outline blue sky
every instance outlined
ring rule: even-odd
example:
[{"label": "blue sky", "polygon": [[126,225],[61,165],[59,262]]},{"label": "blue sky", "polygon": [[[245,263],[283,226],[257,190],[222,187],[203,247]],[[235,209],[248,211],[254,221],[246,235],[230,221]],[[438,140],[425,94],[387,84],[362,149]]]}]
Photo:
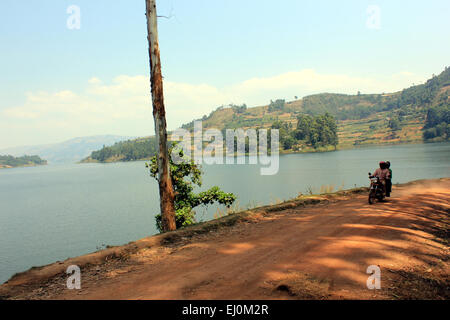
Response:
[{"label": "blue sky", "polygon": [[[299,97],[318,92],[366,93],[394,91],[424,81],[432,75],[440,73],[449,63],[450,2],[446,0],[416,1],[310,1],[288,0],[275,1],[257,0],[159,0],[158,14],[172,17],[159,19],[159,31],[169,129],[173,129],[224,104],[245,102],[250,106],[266,104],[270,99]],[[145,18],[145,1],[70,0],[2,0],[0,4],[0,124],[0,148],[22,145],[58,142],[72,137],[99,134],[116,134],[132,136],[144,136],[154,133],[147,77],[149,73]],[[66,11],[71,4],[81,9],[80,30],[68,30],[66,23],[70,15]],[[379,29],[369,28],[367,22],[371,14],[366,11],[370,4],[380,9]]]}]

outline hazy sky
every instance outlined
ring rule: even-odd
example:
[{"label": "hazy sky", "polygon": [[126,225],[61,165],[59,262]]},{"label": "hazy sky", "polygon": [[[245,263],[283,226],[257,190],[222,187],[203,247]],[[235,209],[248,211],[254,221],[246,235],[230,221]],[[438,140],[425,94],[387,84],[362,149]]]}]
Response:
[{"label": "hazy sky", "polygon": [[[344,1],[254,0],[158,0],[158,14],[171,17],[158,19],[168,125],[172,129],[210,112],[222,104],[246,102],[248,106],[263,105],[276,98],[290,99],[321,92],[356,93],[377,93],[395,91],[411,85],[423,82],[433,74],[438,74],[449,64],[450,50],[450,1],[378,1],[350,0]],[[154,133],[149,90],[149,73],[144,0],[1,0],[0,6],[0,149],[5,147],[59,142],[73,137],[101,134],[114,134],[130,136],[146,136]],[[68,25],[77,27],[76,11],[66,12],[73,4],[80,9],[80,28],[69,29]]]}]

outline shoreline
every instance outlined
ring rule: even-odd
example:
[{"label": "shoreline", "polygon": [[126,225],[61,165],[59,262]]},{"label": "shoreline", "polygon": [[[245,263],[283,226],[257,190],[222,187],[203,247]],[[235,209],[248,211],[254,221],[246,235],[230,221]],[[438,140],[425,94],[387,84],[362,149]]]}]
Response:
[{"label": "shoreline", "polygon": [[[374,147],[384,147],[406,145],[431,144],[450,143],[450,141],[444,141],[446,140],[438,141],[430,141],[416,140],[418,141],[398,142],[389,143],[369,144],[350,145],[346,145],[338,146],[336,150],[330,146],[325,150],[320,148],[316,150],[312,149],[313,150],[308,149],[305,151],[297,150],[295,151],[283,150],[279,152],[279,155],[299,154],[320,153],[325,153],[329,152],[351,150],[364,149]],[[102,161],[86,158],[76,162],[76,164],[95,163],[105,164],[112,163],[125,163],[129,162],[150,161],[152,157],[148,157],[150,158],[145,158],[127,161],[118,161],[112,160]],[[241,155],[235,153],[234,157],[250,156],[247,153]],[[270,152],[267,154],[270,155]]]},{"label": "shoreline", "polygon": [[[274,205],[268,205],[238,212],[216,219],[200,223],[171,232],[154,235],[122,245],[108,247],[105,249],[90,253],[85,255],[69,258],[63,261],[58,261],[42,266],[38,266],[32,267],[26,271],[17,273],[11,277],[4,283],[0,285],[0,299],[4,298],[8,298],[8,292],[24,286],[40,286],[56,277],[66,277],[66,270],[69,265],[76,265],[82,268],[91,268],[97,266],[101,266],[112,261],[128,259],[127,257],[138,252],[143,249],[153,248],[157,248],[176,244],[198,236],[204,236],[208,237],[210,233],[214,234],[220,230],[231,227],[237,224],[247,222],[252,223],[256,216],[272,214],[286,210],[292,210],[298,208],[313,208],[318,205],[322,205],[358,197],[367,194],[368,187],[360,187],[351,189],[317,195],[302,195],[292,200],[287,201]],[[445,178],[418,180],[396,185],[394,187],[413,187],[416,185],[426,183],[448,182],[450,178]]]},{"label": "shoreline", "polygon": [[222,227],[232,226],[237,223],[246,219],[256,212],[262,211],[273,212],[281,211],[293,207],[315,205],[322,203],[336,197],[343,196],[349,196],[363,193],[368,191],[368,187],[360,187],[326,194],[314,195],[303,195],[298,198],[273,205],[268,205],[255,208],[234,213],[212,220],[197,223],[193,225],[170,232],[153,235],[121,245],[115,246],[108,246],[104,249],[83,255],[69,258],[63,261],[57,261],[41,266],[34,266],[25,271],[16,273],[5,282],[0,284],[0,288],[5,285],[20,285],[29,280],[33,282],[50,277],[65,271],[67,267],[74,264],[82,267],[88,265],[97,264],[112,258],[116,258],[138,250],[143,248],[170,243],[175,243],[183,238],[190,237],[216,230]]},{"label": "shoreline", "polygon": [[18,166],[1,165],[0,164],[0,169],[11,169],[20,168],[35,167],[48,165],[48,163],[44,164],[30,164]]}]

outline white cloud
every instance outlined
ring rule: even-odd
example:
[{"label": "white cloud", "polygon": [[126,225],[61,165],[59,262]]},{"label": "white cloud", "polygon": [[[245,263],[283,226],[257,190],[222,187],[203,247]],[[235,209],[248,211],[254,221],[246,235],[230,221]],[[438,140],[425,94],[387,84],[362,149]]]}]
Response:
[{"label": "white cloud", "polygon": [[95,77],[94,77],[88,80],[89,85],[90,84],[94,84],[93,85],[97,84],[101,84],[102,83],[101,80]]},{"label": "white cloud", "polygon": [[410,86],[413,82],[418,83],[423,78],[411,73],[405,72],[388,77],[382,78],[358,77],[341,74],[321,74],[311,69],[305,69],[297,72],[289,72],[271,77],[261,78],[253,78],[231,87],[226,90],[230,95],[232,94],[240,100],[245,101],[250,105],[260,104],[264,104],[271,99],[278,98],[285,98],[290,101],[295,96],[301,97],[307,95],[325,92],[355,94],[359,91],[363,93],[371,93],[394,92]]},{"label": "white cloud", "polygon": [[[80,92],[66,90],[55,92],[44,91],[27,93],[25,104],[0,110],[0,147],[7,147],[24,144],[51,143],[74,137],[98,134],[115,134],[131,136],[153,135],[153,124],[149,78],[145,76],[136,76],[120,75],[108,83],[96,77],[88,79],[86,91]],[[365,93],[376,93],[396,91],[415,83],[426,80],[409,72],[401,72],[385,78],[358,77],[340,74],[322,74],[310,69],[306,69],[264,78],[253,78],[221,89],[207,84],[193,84],[165,81],[164,88],[168,127],[172,129],[210,112],[220,105],[231,103],[246,103],[250,106],[265,105],[270,99],[283,98],[290,100],[295,96],[302,96],[315,93],[330,92],[354,94],[358,91]]]}]

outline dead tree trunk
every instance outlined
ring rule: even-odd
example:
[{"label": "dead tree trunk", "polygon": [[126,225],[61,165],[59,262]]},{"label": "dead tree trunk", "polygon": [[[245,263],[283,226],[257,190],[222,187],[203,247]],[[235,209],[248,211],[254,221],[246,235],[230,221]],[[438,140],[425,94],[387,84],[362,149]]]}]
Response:
[{"label": "dead tree trunk", "polygon": [[158,41],[157,21],[156,4],[155,0],[146,0],[146,9],[149,49],[151,77],[151,89],[155,130],[156,137],[156,141],[159,146],[159,152],[157,156],[159,190],[160,196],[160,204],[162,219],[162,228],[164,232],[176,229],[174,199],[174,192],[170,172],[167,136],[165,112],[163,94],[163,84],[161,70],[160,53]]}]

